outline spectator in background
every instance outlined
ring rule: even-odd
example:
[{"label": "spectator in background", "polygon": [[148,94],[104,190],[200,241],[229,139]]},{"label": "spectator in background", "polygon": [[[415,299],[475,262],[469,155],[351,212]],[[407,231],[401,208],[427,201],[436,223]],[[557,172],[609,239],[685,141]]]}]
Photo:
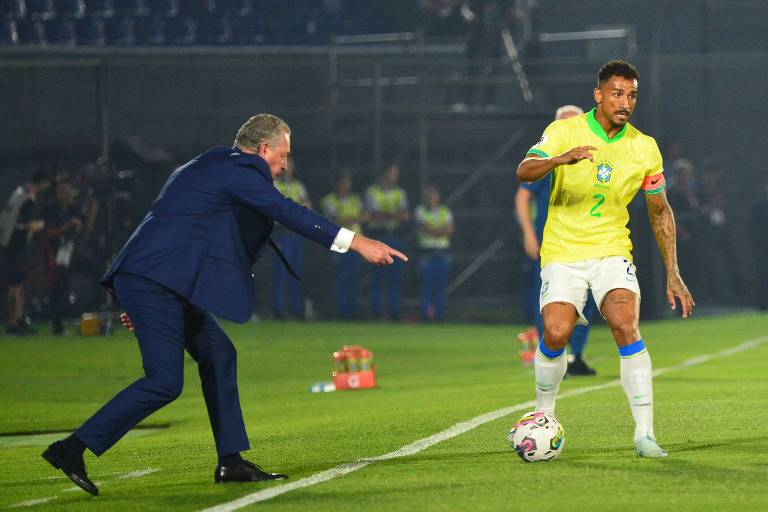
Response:
[{"label": "spectator in background", "polygon": [[30,181],[16,188],[12,194],[0,217],[0,245],[4,248],[7,264],[8,280],[7,313],[6,334],[20,336],[35,333],[23,320],[25,293],[24,287],[26,276],[26,250],[30,239],[44,228],[45,224],[40,215],[39,198],[51,184],[51,172],[46,168],[39,168],[33,174]]},{"label": "spectator in background", "polygon": [[[506,10],[498,0],[477,0],[469,3],[469,9],[463,9],[464,15],[471,24],[469,38],[466,44],[465,55],[468,62],[467,71],[467,77],[469,81],[464,90],[463,103],[454,105],[454,110],[462,110],[463,107],[476,105],[476,101],[481,107],[490,108],[495,104],[495,98],[496,84],[492,82],[497,73],[500,62],[492,62],[500,57],[503,46],[502,30],[507,27]],[[479,85],[480,97],[475,97]],[[473,83],[479,80],[487,82],[480,84]]]},{"label": "spectator in background", "polygon": [[750,234],[755,252],[753,260],[757,263],[757,305],[760,310],[764,311],[768,311],[768,263],[768,222],[768,181],[763,188],[761,198],[753,207],[751,215],[751,230]]},{"label": "spectator in background", "polygon": [[[342,173],[336,181],[335,190],[324,197],[321,202],[321,208],[324,215],[331,220],[343,227],[362,234],[361,223],[365,221],[365,214],[360,196],[352,192],[352,176],[348,173]],[[344,319],[352,319],[358,317],[358,274],[360,259],[355,253],[349,251],[345,254],[333,253],[332,258],[334,268],[337,317]]]},{"label": "spectator in background", "polygon": [[421,316],[422,320],[443,320],[445,315],[446,301],[446,289],[451,268],[452,258],[450,251],[451,239],[454,233],[453,214],[447,206],[441,204],[440,192],[435,185],[426,185],[424,192],[423,203],[416,208],[414,216],[417,230],[420,254],[419,265],[420,295]]},{"label": "spectator in background", "polygon": [[[275,319],[286,319],[286,298],[288,313],[296,318],[304,319],[304,310],[300,282],[290,275],[277,253],[273,259],[272,288],[272,311]],[[303,237],[288,230],[278,225],[275,230],[274,241],[286,259],[291,268],[300,275],[303,269],[305,248]],[[286,197],[307,208],[311,208],[312,204],[303,183],[294,177],[295,165],[293,159],[289,159],[287,169],[274,180],[275,187]]]},{"label": "spectator in background", "polygon": [[44,238],[44,244],[48,270],[50,306],[50,313],[52,324],[52,334],[58,336],[67,335],[63,322],[64,309],[66,306],[70,280],[70,268],[75,247],[75,240],[84,225],[73,203],[71,182],[67,176],[59,176],[56,181],[53,197],[44,208],[42,216],[45,223]]},{"label": "spectator in background", "polygon": [[680,267],[687,269],[688,277],[693,289],[701,289],[701,283],[704,278],[700,263],[700,243],[702,239],[702,215],[701,204],[698,198],[695,187],[695,175],[692,163],[684,158],[678,158],[672,162],[670,175],[674,178],[668,193],[669,204],[674,208],[677,231],[677,248]]},{"label": "spectator in background", "polygon": [[[399,176],[399,168],[398,164],[392,164],[381,173],[377,182],[373,184],[367,189],[365,197],[365,208],[368,215],[368,234],[378,239],[395,249],[402,251],[404,247],[399,235],[399,231],[410,218],[406,192],[398,186]],[[372,316],[377,319],[382,318],[382,280],[386,280],[388,291],[389,316],[391,320],[399,320],[400,313],[402,265],[396,262],[385,268],[372,268],[370,287],[370,304]]]}]

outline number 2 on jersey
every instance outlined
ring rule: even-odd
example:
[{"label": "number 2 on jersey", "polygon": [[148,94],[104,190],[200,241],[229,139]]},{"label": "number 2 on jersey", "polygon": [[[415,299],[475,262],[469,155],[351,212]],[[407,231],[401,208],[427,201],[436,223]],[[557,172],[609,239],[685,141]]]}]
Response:
[{"label": "number 2 on jersey", "polygon": [[598,200],[591,209],[589,214],[594,217],[601,217],[602,213],[597,210],[603,203],[606,199],[604,195],[600,194],[596,194],[592,197]]}]

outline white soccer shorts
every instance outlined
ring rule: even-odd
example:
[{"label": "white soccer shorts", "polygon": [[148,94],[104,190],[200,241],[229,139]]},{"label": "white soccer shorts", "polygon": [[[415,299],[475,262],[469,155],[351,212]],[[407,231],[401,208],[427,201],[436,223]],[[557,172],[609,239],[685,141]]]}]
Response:
[{"label": "white soccer shorts", "polygon": [[569,263],[554,263],[546,265],[541,271],[542,288],[540,294],[540,311],[547,304],[555,302],[566,302],[575,306],[579,316],[576,324],[585,325],[589,324],[583,314],[583,310],[588,298],[588,290],[591,290],[599,311],[606,294],[614,289],[626,289],[632,291],[640,298],[641,294],[636,274],[636,268],[633,263],[621,256],[612,256],[599,259],[587,260]]}]

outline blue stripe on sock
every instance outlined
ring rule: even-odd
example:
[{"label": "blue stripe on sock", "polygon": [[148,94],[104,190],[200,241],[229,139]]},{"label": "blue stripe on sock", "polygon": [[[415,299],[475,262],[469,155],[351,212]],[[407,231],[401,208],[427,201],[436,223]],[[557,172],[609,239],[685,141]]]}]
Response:
[{"label": "blue stripe on sock", "polygon": [[639,340],[629,345],[619,348],[619,353],[621,357],[629,357],[643,351],[646,348],[642,339]]},{"label": "blue stripe on sock", "polygon": [[552,351],[547,348],[544,343],[543,336],[540,340],[539,347],[540,352],[545,356],[550,359],[555,359],[561,356],[565,351],[564,347],[557,351]]}]

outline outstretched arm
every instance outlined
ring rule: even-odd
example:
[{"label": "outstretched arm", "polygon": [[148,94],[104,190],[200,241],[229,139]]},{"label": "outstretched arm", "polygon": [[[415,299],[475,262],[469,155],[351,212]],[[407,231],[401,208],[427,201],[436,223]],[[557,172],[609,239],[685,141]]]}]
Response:
[{"label": "outstretched arm", "polygon": [[382,242],[368,238],[355,233],[350,245],[350,249],[358,253],[368,262],[377,265],[389,265],[394,262],[394,258],[398,258],[406,263],[408,259],[406,255]]},{"label": "outstretched arm", "polygon": [[671,308],[676,310],[676,298],[680,301],[682,309],[682,317],[686,318],[691,315],[695,304],[691,294],[680,276],[677,259],[676,248],[676,230],[674,216],[665,193],[662,189],[659,193],[645,194],[649,220],[652,228],[665,265],[667,280],[666,293]]}]

